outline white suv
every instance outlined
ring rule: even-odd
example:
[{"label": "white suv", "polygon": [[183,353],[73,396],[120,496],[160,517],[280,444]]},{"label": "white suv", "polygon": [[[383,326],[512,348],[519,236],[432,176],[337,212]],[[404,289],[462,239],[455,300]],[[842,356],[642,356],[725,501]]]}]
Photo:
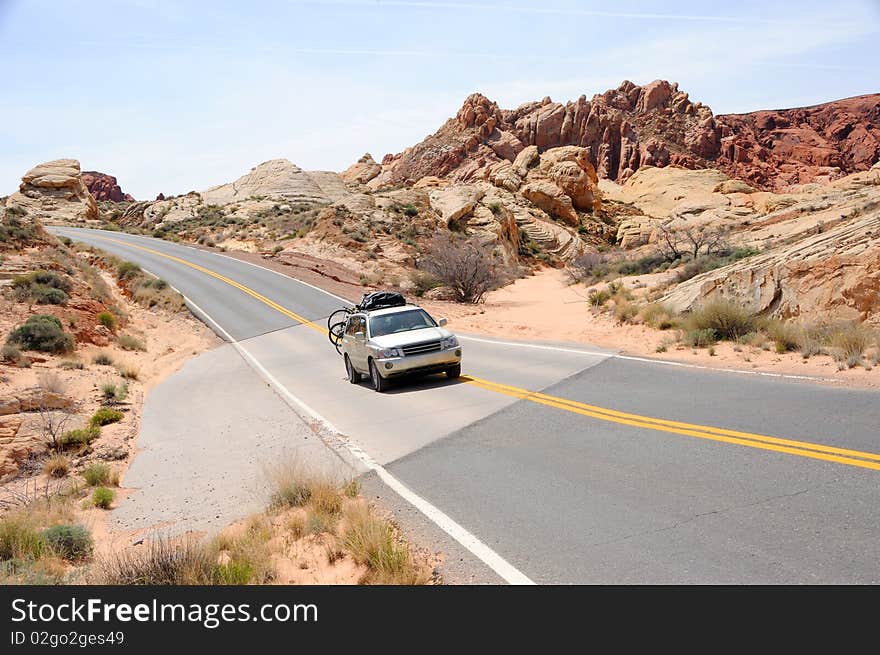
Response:
[{"label": "white suv", "polygon": [[381,392],[389,387],[389,378],[406,374],[423,374],[445,372],[449,378],[456,378],[460,376],[462,351],[456,336],[445,328],[446,319],[435,321],[425,310],[417,306],[408,305],[358,312],[349,315],[340,344],[349,381],[353,384],[360,382],[363,375],[369,377],[374,389]]}]

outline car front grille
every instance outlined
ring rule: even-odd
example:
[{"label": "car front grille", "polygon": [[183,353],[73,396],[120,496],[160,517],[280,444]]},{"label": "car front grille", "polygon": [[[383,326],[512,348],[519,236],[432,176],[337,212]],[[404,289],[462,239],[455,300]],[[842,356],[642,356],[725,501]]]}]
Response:
[{"label": "car front grille", "polygon": [[432,341],[413,344],[401,347],[405,356],[420,355],[441,350],[441,341],[437,340],[438,341]]}]

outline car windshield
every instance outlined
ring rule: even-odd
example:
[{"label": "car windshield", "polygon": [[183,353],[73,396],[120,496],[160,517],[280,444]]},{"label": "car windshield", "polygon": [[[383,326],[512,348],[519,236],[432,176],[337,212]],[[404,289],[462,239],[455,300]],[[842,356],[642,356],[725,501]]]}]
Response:
[{"label": "car windshield", "polygon": [[370,318],[370,332],[372,337],[376,337],[396,333],[432,327],[437,327],[434,321],[424,310],[418,309],[408,311],[376,316]]}]

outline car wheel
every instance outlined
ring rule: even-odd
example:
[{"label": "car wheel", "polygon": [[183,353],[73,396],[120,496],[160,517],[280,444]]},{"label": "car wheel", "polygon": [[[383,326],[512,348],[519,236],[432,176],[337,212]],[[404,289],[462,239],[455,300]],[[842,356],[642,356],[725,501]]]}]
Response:
[{"label": "car wheel", "polygon": [[358,384],[361,380],[361,374],[355,370],[347,354],[344,357],[344,361],[348,379],[351,384]]},{"label": "car wheel", "polygon": [[455,379],[460,377],[461,371],[461,365],[457,363],[457,365],[450,367],[445,370],[446,374],[449,379]]},{"label": "car wheel", "polygon": [[370,376],[373,387],[375,391],[380,392],[386,391],[390,384],[386,379],[381,376],[375,363],[372,359],[370,362]]}]

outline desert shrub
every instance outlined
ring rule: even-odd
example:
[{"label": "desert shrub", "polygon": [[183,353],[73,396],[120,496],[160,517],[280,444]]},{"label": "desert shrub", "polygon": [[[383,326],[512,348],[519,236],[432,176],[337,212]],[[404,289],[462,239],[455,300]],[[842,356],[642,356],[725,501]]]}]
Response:
[{"label": "desert shrub", "polygon": [[93,491],[91,499],[94,506],[101,509],[109,509],[111,506],[115,497],[115,494],[112,490],[105,487],[98,487]]},{"label": "desert shrub", "polygon": [[112,382],[105,382],[100,385],[101,396],[105,403],[109,404],[113,404],[124,401],[128,395],[128,388],[127,384],[118,385],[111,381]]},{"label": "desert shrub", "polygon": [[727,340],[735,340],[740,337],[756,330],[759,325],[758,319],[748,308],[727,300],[713,300],[691,312],[685,320],[686,329],[690,331],[709,330],[714,331],[716,339]]},{"label": "desert shrub", "polygon": [[638,309],[636,305],[623,297],[616,297],[614,304],[614,317],[621,323],[625,323],[632,322],[638,313]]},{"label": "desert shrub", "polygon": [[129,362],[124,362],[117,365],[117,371],[122,377],[128,380],[137,380],[139,377],[140,370],[138,366]]},{"label": "desert shrub", "polygon": [[82,472],[82,476],[87,484],[92,487],[106,485],[112,480],[112,471],[108,464],[102,463],[93,463]]},{"label": "desert shrub", "polygon": [[142,269],[138,264],[128,261],[122,261],[117,264],[116,271],[117,279],[121,281],[135,278],[142,273]]},{"label": "desert shrub", "polygon": [[413,204],[408,204],[403,207],[402,211],[405,216],[410,217],[414,217],[418,215],[418,210]]},{"label": "desert shrub", "polygon": [[100,436],[100,427],[91,425],[84,428],[71,430],[62,434],[60,441],[60,445],[64,448],[68,448],[79,447],[87,445],[92,441]]},{"label": "desert shrub", "polygon": [[109,366],[113,365],[114,361],[111,355],[104,351],[100,351],[94,355],[92,359],[92,362],[97,365]]},{"label": "desert shrub", "polygon": [[688,280],[698,275],[720,267],[728,263],[726,259],[712,255],[704,255],[688,261],[676,275],[676,281],[680,283]]},{"label": "desert shrub", "polygon": [[116,329],[118,323],[117,319],[111,312],[107,311],[103,311],[98,313],[96,317],[100,325],[101,325],[113,331]]},{"label": "desert shrub", "polygon": [[407,547],[399,542],[390,523],[373,515],[368,506],[359,503],[350,505],[345,512],[344,521],[345,528],[342,537],[342,547],[350,553],[355,562],[366,565],[370,571],[362,582],[374,584],[403,584],[407,585],[424,584],[428,581],[428,574],[423,568],[416,565]]},{"label": "desert shrub", "polygon": [[704,328],[702,329],[690,329],[683,332],[682,341],[685,345],[692,347],[706,347],[718,342],[718,337],[714,329],[710,328]]},{"label": "desert shrub", "polygon": [[68,459],[62,455],[58,454],[51,457],[45,462],[42,469],[44,474],[56,478],[63,478],[69,471],[70,467],[70,463]]},{"label": "desert shrub", "polygon": [[830,334],[830,345],[834,350],[836,358],[847,361],[850,367],[861,362],[862,355],[871,345],[875,338],[874,332],[868,327],[858,323],[846,323],[835,327]]},{"label": "desert shrub", "polygon": [[343,501],[342,493],[340,487],[328,480],[324,480],[313,483],[310,496],[309,504],[316,512],[330,517],[338,515],[342,511]]},{"label": "desert shrub", "polygon": [[69,561],[78,561],[86,558],[91,554],[93,547],[93,541],[90,533],[86,527],[78,524],[58,524],[43,531],[42,537],[46,545],[58,556]]},{"label": "desert shrub", "polygon": [[0,561],[7,560],[34,560],[39,558],[45,550],[45,543],[41,535],[34,527],[32,519],[22,512],[16,512],[5,515],[0,521]]},{"label": "desert shrub", "polygon": [[73,350],[75,343],[72,336],[64,331],[60,320],[54,316],[42,314],[37,314],[28,318],[24,324],[14,329],[7,340],[9,344],[17,345],[25,349],[53,353],[61,353]]},{"label": "desert shrub", "polygon": [[766,322],[764,329],[770,339],[774,342],[777,352],[781,353],[798,350],[801,346],[803,339],[802,331],[796,326],[778,319],[773,319]]},{"label": "desert shrub", "polygon": [[588,294],[588,302],[595,307],[602,307],[610,300],[611,294],[606,287],[606,289],[597,289],[591,290]]},{"label": "desert shrub", "polygon": [[143,341],[131,335],[123,334],[117,338],[118,345],[125,350],[132,351],[146,351],[147,349]]},{"label": "desert shrub", "polygon": [[492,250],[489,246],[457,235],[447,234],[435,236],[426,247],[426,255],[419,261],[418,268],[432,275],[444,284],[452,289],[458,302],[477,304],[481,301],[485,293],[501,286],[505,279],[505,275],[500,269]]},{"label": "desert shrub", "polygon": [[109,408],[100,408],[94,413],[90,419],[90,425],[99,427],[114,423],[121,421],[124,415],[121,411]]},{"label": "desert shrub", "polygon": [[85,368],[83,362],[76,360],[71,359],[63,361],[58,364],[59,368],[67,370],[81,370]]},{"label": "desert shrub", "polygon": [[639,320],[643,323],[653,328],[661,330],[667,330],[678,326],[679,322],[673,309],[669,306],[658,302],[644,305],[639,311]]},{"label": "desert shrub", "polygon": [[343,493],[346,497],[351,498],[357,497],[360,493],[360,482],[356,479],[352,479],[346,483],[343,487]]},{"label": "desert shrub", "polygon": [[30,361],[21,351],[18,347],[13,344],[7,343],[0,350],[0,358],[5,363],[20,367],[30,367]]},{"label": "desert shrub", "polygon": [[63,305],[69,299],[69,295],[72,285],[68,279],[54,272],[40,269],[30,273],[14,277],[11,284],[16,298],[20,300],[31,300],[39,304]]},{"label": "desert shrub", "polygon": [[614,266],[617,273],[621,275],[642,275],[651,273],[656,271],[666,262],[665,258],[659,255],[649,255],[634,260],[626,259],[622,260]]},{"label": "desert shrub", "polygon": [[98,578],[102,584],[119,585],[190,585],[209,584],[213,581],[216,561],[205,547],[194,541],[189,540],[182,544],[175,544],[162,539],[151,542],[143,549],[127,549],[98,562]]},{"label": "desert shrub", "polygon": [[24,244],[33,242],[37,240],[39,234],[36,224],[32,222],[28,223],[24,223],[20,218],[26,215],[26,210],[16,206],[6,206],[6,215],[0,223],[0,241],[5,243],[18,242]]},{"label": "desert shrub", "polygon": [[588,282],[600,279],[609,274],[611,268],[606,257],[599,253],[591,252],[586,252],[574,258],[567,267],[567,271],[574,282]]},{"label": "desert shrub", "polygon": [[442,286],[442,283],[432,275],[424,271],[414,270],[410,275],[410,279],[413,285],[413,294],[418,297],[422,297],[426,293],[432,289]]}]

